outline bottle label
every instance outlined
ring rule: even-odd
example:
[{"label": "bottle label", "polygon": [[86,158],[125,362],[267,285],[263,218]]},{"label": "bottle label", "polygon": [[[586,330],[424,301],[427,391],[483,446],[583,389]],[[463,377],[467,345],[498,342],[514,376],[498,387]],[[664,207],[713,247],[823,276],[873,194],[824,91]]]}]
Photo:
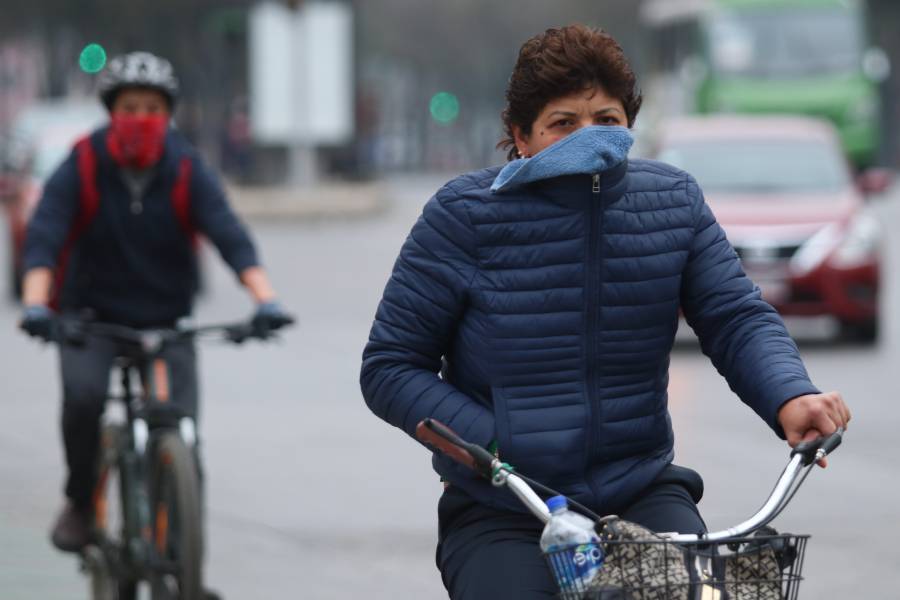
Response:
[{"label": "bottle label", "polygon": [[551,548],[549,553],[550,561],[554,575],[561,591],[582,591],[587,590],[589,585],[600,569],[604,560],[604,556],[599,545],[595,543],[588,543],[575,546]]}]

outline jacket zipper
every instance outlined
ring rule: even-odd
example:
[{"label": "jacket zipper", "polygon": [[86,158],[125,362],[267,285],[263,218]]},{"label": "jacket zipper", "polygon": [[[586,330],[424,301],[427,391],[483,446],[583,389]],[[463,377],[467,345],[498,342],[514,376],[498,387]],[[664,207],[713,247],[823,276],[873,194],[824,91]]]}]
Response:
[{"label": "jacket zipper", "polygon": [[600,271],[600,256],[603,213],[600,203],[600,174],[593,174],[592,179],[592,187],[589,208],[589,224],[587,273],[588,287],[587,293],[588,323],[587,339],[588,349],[587,363],[588,385],[588,400],[590,419],[590,430],[588,434],[588,462],[592,459],[600,446],[599,430],[601,421],[601,411],[597,363],[599,352],[599,304],[601,280]]}]

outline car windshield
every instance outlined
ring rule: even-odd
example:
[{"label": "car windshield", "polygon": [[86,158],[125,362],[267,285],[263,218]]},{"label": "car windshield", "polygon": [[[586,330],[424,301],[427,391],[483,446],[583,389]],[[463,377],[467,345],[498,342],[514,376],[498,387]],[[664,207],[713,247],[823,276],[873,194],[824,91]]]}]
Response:
[{"label": "car windshield", "polygon": [[32,171],[32,175],[39,180],[43,182],[47,180],[66,158],[71,150],[71,145],[61,145],[44,146],[40,148],[35,154],[33,158]]},{"label": "car windshield", "polygon": [[695,177],[703,190],[709,192],[756,193],[830,193],[839,191],[849,184],[847,168],[839,153],[834,147],[819,141],[775,139],[759,140],[733,139],[717,139],[672,144],[659,153],[658,159],[683,169]]},{"label": "car windshield", "polygon": [[853,73],[861,68],[862,34],[857,13],[846,7],[835,6],[826,8],[786,9],[750,9],[717,13],[709,25],[709,42],[714,70],[722,75],[773,78],[787,78],[799,76],[838,75]]}]

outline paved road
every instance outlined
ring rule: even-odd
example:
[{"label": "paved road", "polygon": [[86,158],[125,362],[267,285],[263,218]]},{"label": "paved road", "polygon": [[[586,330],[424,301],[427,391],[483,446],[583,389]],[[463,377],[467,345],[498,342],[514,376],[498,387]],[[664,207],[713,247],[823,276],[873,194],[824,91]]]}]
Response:
[{"label": "paved road", "polygon": [[[259,243],[285,303],[299,314],[302,323],[277,346],[205,347],[202,360],[204,406],[202,418],[209,489],[210,526],[209,581],[229,598],[445,598],[433,560],[435,507],[440,488],[424,450],[368,413],[357,389],[359,358],[376,305],[397,250],[427,195],[441,182],[430,177],[393,181],[391,210],[369,220],[254,223]],[[889,377],[900,362],[900,318],[897,311],[900,238],[890,239],[885,304],[888,308],[884,341],[873,350],[814,343],[802,347],[812,376],[821,388],[843,390],[856,417],[847,441],[826,472],[815,472],[780,522],[781,529],[815,534],[808,553],[803,598],[895,599],[900,585],[900,550],[892,540],[900,535],[897,468],[893,463],[900,412]],[[52,550],[46,540],[46,527],[60,504],[61,452],[57,438],[58,400],[55,353],[14,334],[17,309],[0,305],[0,338],[3,416],[0,426],[0,598],[54,600],[88,597],[74,559]],[[787,457],[786,449],[729,391],[707,360],[690,344],[677,349],[672,362],[671,404],[678,438],[678,461],[702,471],[708,491],[701,507],[711,527],[732,524],[757,508]],[[213,258],[209,292],[198,308],[202,321],[245,315],[252,307]],[[894,232],[900,223],[900,192],[874,207]]]}]

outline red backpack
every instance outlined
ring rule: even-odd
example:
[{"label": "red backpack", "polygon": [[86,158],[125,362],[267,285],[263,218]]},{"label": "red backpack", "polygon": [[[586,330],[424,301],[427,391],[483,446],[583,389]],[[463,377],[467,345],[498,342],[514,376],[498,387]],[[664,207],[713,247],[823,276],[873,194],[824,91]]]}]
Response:
[{"label": "red backpack", "polygon": [[[95,217],[99,208],[100,198],[96,180],[97,170],[96,154],[89,135],[78,141],[75,146],[76,161],[80,184],[78,213],[61,251],[54,277],[54,289],[51,301],[51,307],[58,310],[61,291],[67,266],[74,245],[87,229]],[[171,195],[172,207],[181,228],[192,244],[196,244],[196,230],[190,216],[190,184],[192,165],[190,157],[183,157],[179,162],[178,171]]]}]

